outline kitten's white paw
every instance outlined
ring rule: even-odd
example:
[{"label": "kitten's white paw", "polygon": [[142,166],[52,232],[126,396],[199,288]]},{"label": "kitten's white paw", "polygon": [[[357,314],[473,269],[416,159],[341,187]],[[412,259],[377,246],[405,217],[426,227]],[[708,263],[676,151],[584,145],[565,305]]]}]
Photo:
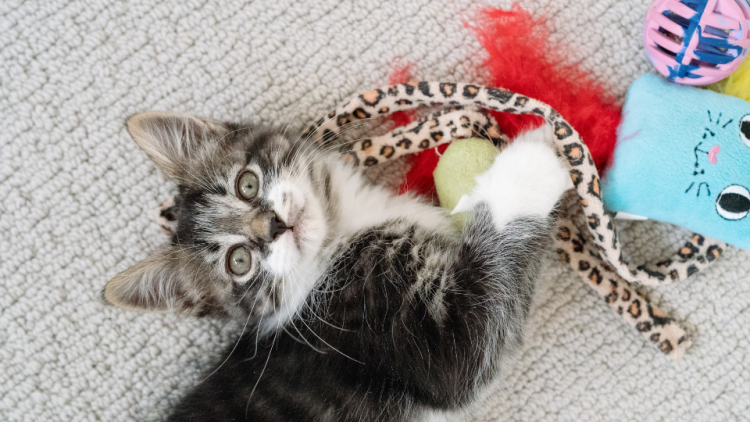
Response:
[{"label": "kitten's white paw", "polygon": [[548,124],[538,129],[526,132],[518,136],[514,142],[498,155],[490,169],[476,178],[477,183],[472,196],[473,202],[486,202],[490,207],[496,224],[499,228],[514,218],[527,215],[536,216],[547,216],[552,210],[562,194],[573,186],[568,169],[554,151],[552,129]]}]

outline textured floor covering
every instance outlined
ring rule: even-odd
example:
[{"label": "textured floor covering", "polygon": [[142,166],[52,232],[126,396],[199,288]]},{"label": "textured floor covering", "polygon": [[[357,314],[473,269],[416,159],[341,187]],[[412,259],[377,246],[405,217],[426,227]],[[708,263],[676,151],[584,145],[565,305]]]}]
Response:
[{"label": "textured floor covering", "polygon": [[[479,47],[458,19],[473,6],[469,0],[359,1],[329,0],[185,1],[5,0],[0,3],[0,417],[4,421],[96,421],[160,420],[165,408],[199,380],[213,353],[235,338],[239,328],[160,315],[136,315],[103,306],[98,293],[110,277],[135,262],[164,240],[150,217],[152,209],[173,189],[128,137],[122,123],[128,114],[148,109],[170,109],[226,119],[253,118],[283,122],[311,120],[351,94],[385,82],[393,58],[418,63],[418,78],[461,81],[482,79],[474,73]],[[536,299],[525,348],[504,383],[477,416],[483,420],[543,421],[740,420],[750,416],[750,252],[730,248],[720,262],[704,273],[653,294],[696,328],[696,343],[679,365],[668,360],[629,328],[563,265],[549,262]],[[641,50],[640,34],[648,0],[553,0],[524,2],[532,10],[546,9],[553,18],[555,36],[573,46],[583,64],[622,96],[633,79],[651,69]],[[654,223],[634,223],[625,229],[629,250],[643,257],[661,254],[680,238],[680,230]]]}]

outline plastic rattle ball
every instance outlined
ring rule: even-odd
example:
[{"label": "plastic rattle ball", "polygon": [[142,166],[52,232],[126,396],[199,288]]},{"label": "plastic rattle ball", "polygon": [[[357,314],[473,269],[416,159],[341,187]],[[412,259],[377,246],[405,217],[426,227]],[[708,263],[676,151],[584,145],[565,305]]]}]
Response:
[{"label": "plastic rattle ball", "polygon": [[741,63],[747,55],[750,44],[750,5],[747,0],[656,0],[648,10],[644,32],[644,42],[647,55],[658,71],[672,81],[689,85],[704,85],[716,82],[730,75]]}]

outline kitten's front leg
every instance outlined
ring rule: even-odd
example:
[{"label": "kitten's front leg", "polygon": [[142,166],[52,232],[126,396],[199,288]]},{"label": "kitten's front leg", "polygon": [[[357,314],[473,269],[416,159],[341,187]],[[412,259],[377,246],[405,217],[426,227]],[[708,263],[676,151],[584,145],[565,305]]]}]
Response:
[{"label": "kitten's front leg", "polygon": [[552,143],[554,134],[548,124],[537,129],[521,134],[505,151],[498,155],[490,169],[476,178],[477,183],[473,193],[459,204],[453,212],[466,211],[477,203],[484,202],[489,206],[496,225],[499,229],[514,218],[525,216],[534,216],[547,217],[564,191],[573,187],[571,179],[565,166],[555,154]]},{"label": "kitten's front leg", "polygon": [[442,309],[447,310],[439,324],[443,330],[431,340],[440,343],[441,350],[432,350],[433,365],[441,370],[426,371],[420,375],[415,367],[413,376],[426,380],[424,397],[438,397],[457,404],[471,399],[477,390],[495,375],[500,359],[520,343],[542,257],[551,243],[554,226],[550,213],[565,190],[573,186],[568,172],[551,145],[551,130],[546,127],[525,133],[497,157],[489,171],[477,177],[477,185],[472,195],[475,206],[474,218],[467,223],[455,259],[446,264],[440,283],[443,287]]},{"label": "kitten's front leg", "polygon": [[476,271],[480,268],[488,274],[485,284],[497,310],[488,317],[501,329],[496,340],[503,346],[512,346],[520,342],[521,336],[543,253],[551,242],[554,223],[549,215],[565,191],[573,187],[568,171],[553,149],[551,128],[546,125],[538,129],[524,133],[498,156],[490,169],[476,178],[477,184],[472,195],[472,202],[477,203],[474,219],[466,226],[460,258],[452,268],[459,278],[461,273]]},{"label": "kitten's front leg", "polygon": [[[362,233],[343,248],[333,264],[329,275],[330,285],[325,291],[325,318],[308,337],[326,339],[320,347],[342,352],[327,355],[332,369],[357,375],[358,387],[381,398],[407,397],[428,408],[453,409],[468,404],[477,397],[477,391],[495,375],[500,359],[520,341],[541,260],[552,240],[553,222],[549,215],[561,195],[571,183],[567,172],[546,140],[550,131],[544,129],[524,135],[500,154],[489,171],[477,178],[477,186],[473,194],[475,209],[460,238],[445,235],[427,227],[404,220],[394,220]],[[309,328],[300,321],[299,332]]]}]

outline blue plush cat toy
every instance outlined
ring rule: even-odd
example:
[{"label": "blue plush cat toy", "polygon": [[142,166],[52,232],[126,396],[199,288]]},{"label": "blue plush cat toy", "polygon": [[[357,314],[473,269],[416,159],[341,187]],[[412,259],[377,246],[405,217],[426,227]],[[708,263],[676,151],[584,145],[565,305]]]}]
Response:
[{"label": "blue plush cat toy", "polygon": [[604,205],[610,210],[672,223],[741,248],[750,250],[750,126],[750,103],[737,98],[691,87],[674,84],[654,75],[645,75],[634,82],[630,87],[624,109],[612,166],[602,181]]}]

